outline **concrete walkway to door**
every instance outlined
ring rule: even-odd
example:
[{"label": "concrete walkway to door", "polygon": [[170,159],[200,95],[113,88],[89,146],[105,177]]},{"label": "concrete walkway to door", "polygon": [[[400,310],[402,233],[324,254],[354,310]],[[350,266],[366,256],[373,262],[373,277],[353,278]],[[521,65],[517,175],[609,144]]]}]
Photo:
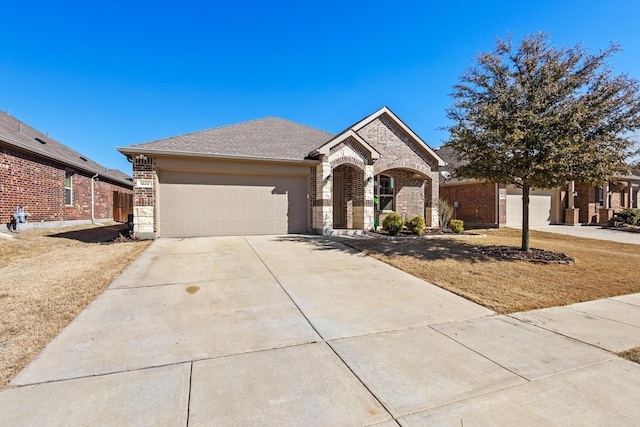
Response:
[{"label": "concrete walkway to door", "polygon": [[[640,417],[640,365],[622,360],[609,351],[608,342],[594,342],[597,331],[579,336],[580,315],[569,318],[571,330],[552,312],[502,316],[330,240],[308,236],[159,239],[12,381],[11,388],[0,393],[0,425],[45,425],[282,426],[505,425],[633,425]],[[598,305],[580,308],[582,314],[604,319],[613,308],[619,316],[601,323],[604,335],[625,325],[623,346],[640,345],[640,301],[638,295],[607,301],[621,306]]]}]

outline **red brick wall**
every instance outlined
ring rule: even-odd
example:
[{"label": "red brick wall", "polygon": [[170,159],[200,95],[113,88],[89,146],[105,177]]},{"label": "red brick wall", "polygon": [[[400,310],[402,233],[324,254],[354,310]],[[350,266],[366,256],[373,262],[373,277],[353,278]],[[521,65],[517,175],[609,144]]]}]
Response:
[{"label": "red brick wall", "polygon": [[600,206],[599,201],[596,200],[596,187],[577,184],[576,183],[575,188],[577,195],[574,199],[574,206],[580,209],[579,214],[579,221],[582,223],[596,223],[597,221],[598,210]]},{"label": "red brick wall", "polygon": [[[469,183],[467,184],[439,186],[440,198],[446,200],[449,205],[454,206],[454,202],[458,202],[458,207],[454,211],[454,218],[461,219],[466,223],[473,224],[496,225],[496,186],[492,183]],[[502,222],[506,221],[506,209],[503,215]]]},{"label": "red brick wall", "polygon": [[[30,214],[27,222],[41,222],[91,219],[91,175],[76,171],[72,178],[72,203],[69,207],[65,205],[65,167],[61,165],[28,154],[15,151],[8,147],[0,146],[0,223],[5,223],[9,221],[18,206],[25,206],[25,212]],[[113,218],[113,190],[131,193],[131,189],[100,180],[94,183],[94,211],[96,219]]]}]

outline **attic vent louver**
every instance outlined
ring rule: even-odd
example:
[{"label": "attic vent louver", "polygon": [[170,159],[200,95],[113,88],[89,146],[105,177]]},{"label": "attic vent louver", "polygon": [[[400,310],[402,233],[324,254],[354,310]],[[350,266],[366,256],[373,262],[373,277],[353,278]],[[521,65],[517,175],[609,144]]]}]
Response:
[{"label": "attic vent louver", "polygon": [[46,141],[45,141],[40,138],[37,137],[34,139],[44,145],[46,144]]},{"label": "attic vent louver", "polygon": [[85,157],[81,156],[79,158],[84,161],[88,161],[87,160]]}]

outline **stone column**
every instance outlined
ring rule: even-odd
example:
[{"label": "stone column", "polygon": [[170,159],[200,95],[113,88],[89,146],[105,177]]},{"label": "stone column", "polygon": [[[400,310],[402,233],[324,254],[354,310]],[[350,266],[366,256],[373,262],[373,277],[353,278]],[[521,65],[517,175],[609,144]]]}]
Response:
[{"label": "stone column", "polygon": [[156,221],[155,208],[157,184],[157,178],[154,158],[149,158],[143,155],[136,155],[133,160],[134,208],[133,206],[134,222],[133,237],[139,239],[155,239],[156,235]]},{"label": "stone column", "polygon": [[432,198],[431,208],[425,208],[425,221],[426,225],[432,227],[436,227],[440,226],[439,221],[440,221],[439,216],[438,206],[439,194],[439,171],[435,171],[430,173],[430,183],[428,180],[424,185],[431,185],[431,200]]},{"label": "stone column", "polygon": [[569,208],[565,209],[565,216],[564,223],[567,225],[580,225],[579,217],[579,213],[580,209],[578,208]]},{"label": "stone column", "polygon": [[374,176],[373,165],[366,165],[364,173],[364,224],[363,228],[366,230],[373,230],[374,226],[374,180]]},{"label": "stone column", "polygon": [[564,223],[568,225],[579,225],[579,208],[575,208],[575,182],[571,181],[568,186],[567,192],[568,200],[568,207],[565,211],[564,219]]},{"label": "stone column", "polygon": [[571,209],[575,208],[575,194],[574,196],[575,190],[575,181],[571,181],[569,184],[568,189],[568,208]]},{"label": "stone column", "polygon": [[316,167],[316,198],[313,209],[313,231],[318,234],[329,235],[333,229],[333,200],[332,202],[333,193],[332,168],[326,156],[324,156],[321,163]]},{"label": "stone column", "polygon": [[600,208],[598,212],[598,223],[601,224],[607,224],[609,220],[613,217],[613,209],[607,208]]}]

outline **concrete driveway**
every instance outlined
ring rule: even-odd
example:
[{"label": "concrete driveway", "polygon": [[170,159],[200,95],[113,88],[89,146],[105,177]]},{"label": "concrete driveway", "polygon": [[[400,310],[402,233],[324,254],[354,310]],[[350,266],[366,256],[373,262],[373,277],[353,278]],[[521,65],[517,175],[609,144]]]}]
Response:
[{"label": "concrete driveway", "polygon": [[[547,312],[504,317],[330,240],[308,236],[159,239],[10,383],[13,388],[0,393],[0,425],[162,425],[173,426],[230,425],[379,426],[458,425],[631,425],[640,418],[640,366],[616,357],[604,343],[591,343],[597,335],[572,337],[561,330],[562,321]],[[640,301],[637,295],[606,302],[625,305],[626,311],[616,319],[605,319],[610,309],[596,305],[574,312],[608,321],[603,328],[626,326],[624,346],[640,345]]]}]

